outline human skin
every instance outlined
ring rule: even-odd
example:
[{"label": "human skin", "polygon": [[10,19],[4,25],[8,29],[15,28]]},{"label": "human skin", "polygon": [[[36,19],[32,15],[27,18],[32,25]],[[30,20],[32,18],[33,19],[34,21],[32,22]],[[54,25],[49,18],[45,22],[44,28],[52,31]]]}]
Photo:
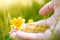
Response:
[{"label": "human skin", "polygon": [[49,2],[45,5],[39,10],[39,14],[43,16],[48,14],[53,11],[54,11],[54,6],[52,1],[50,2]]},{"label": "human skin", "polygon": [[[43,8],[41,8],[41,10],[39,11],[40,15],[45,15],[54,10],[54,9],[56,9],[54,14],[50,17],[48,19],[45,19],[45,20],[40,20],[40,21],[36,22],[37,24],[45,24],[46,23],[50,25],[50,29],[46,30],[44,33],[27,33],[27,32],[22,32],[22,31],[15,29],[10,32],[10,35],[12,37],[12,36],[15,36],[19,38],[26,39],[26,40],[50,40],[50,36],[51,36],[51,31],[49,31],[53,29],[54,25],[56,23],[56,21],[59,14],[57,14],[57,11],[58,11],[57,6],[55,5],[55,8],[52,2],[50,2],[44,6]],[[57,28],[59,27],[59,25],[58,26]],[[15,35],[13,35],[15,33]],[[51,5],[49,6],[49,5]],[[56,1],[56,0],[55,0]],[[56,3],[57,4],[57,3]],[[59,10],[60,10],[60,9]],[[59,12],[58,12],[59,13]],[[59,24],[59,23],[58,23]],[[57,30],[58,31],[58,30]]]}]

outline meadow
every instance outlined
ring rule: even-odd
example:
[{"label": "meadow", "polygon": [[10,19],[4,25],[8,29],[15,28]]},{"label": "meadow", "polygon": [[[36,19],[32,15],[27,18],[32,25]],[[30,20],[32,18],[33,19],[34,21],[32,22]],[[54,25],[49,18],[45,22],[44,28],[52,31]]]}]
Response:
[{"label": "meadow", "polygon": [[[34,21],[38,21],[44,19],[45,19],[51,16],[53,12],[50,13],[50,14],[43,16],[42,17],[39,13],[39,10],[47,3],[51,0],[28,0],[30,1],[26,0],[21,1],[17,0],[11,3],[9,2],[11,1],[6,0],[6,1],[3,0],[3,1],[0,0],[0,40],[14,40],[10,38],[9,37],[9,33],[11,29],[9,22],[9,20],[14,18],[21,17],[22,17],[27,20],[26,21],[27,23],[28,19],[33,19]],[[7,2],[5,3],[3,2]]]}]

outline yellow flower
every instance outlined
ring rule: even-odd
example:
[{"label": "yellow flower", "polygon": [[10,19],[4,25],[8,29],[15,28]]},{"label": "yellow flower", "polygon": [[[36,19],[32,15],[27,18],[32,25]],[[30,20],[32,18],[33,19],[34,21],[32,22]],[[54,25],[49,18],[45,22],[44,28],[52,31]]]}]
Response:
[{"label": "yellow flower", "polygon": [[29,19],[28,22],[29,23],[33,22],[33,19]]},{"label": "yellow flower", "polygon": [[25,23],[25,19],[23,19],[20,17],[16,18],[12,19],[14,20],[10,20],[10,24],[14,25],[16,28],[21,29],[22,25]]}]

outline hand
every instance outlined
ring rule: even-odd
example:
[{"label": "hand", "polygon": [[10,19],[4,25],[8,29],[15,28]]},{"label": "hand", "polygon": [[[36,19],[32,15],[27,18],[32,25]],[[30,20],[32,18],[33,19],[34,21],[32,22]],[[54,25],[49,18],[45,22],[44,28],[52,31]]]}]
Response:
[{"label": "hand", "polygon": [[[27,40],[46,40],[49,39],[50,35],[51,37],[51,33],[50,29],[48,29],[43,33],[29,33],[25,32],[15,29],[11,31],[10,34],[11,37],[16,37],[21,38]],[[39,23],[44,24],[45,24],[46,21],[44,20],[40,20],[42,21],[36,22],[36,24],[41,24]],[[46,38],[47,38],[48,39],[46,39]]]},{"label": "hand", "polygon": [[54,11],[54,5],[52,1],[48,3],[41,8],[39,12],[41,16],[42,15],[45,15],[52,11]]},{"label": "hand", "polygon": [[[12,36],[16,36],[16,37],[28,40],[49,40],[51,35],[51,33],[50,29],[47,30],[43,33],[30,33],[19,31],[21,30],[15,30],[14,28],[14,30],[10,32],[10,34],[11,38]],[[53,11],[54,8],[52,2],[50,2],[44,6],[39,12],[41,15],[45,15],[50,12]],[[53,21],[55,18],[53,16],[45,20],[42,20],[35,23],[39,24],[37,23],[42,23],[42,24],[46,23],[50,25],[50,27],[53,26],[53,25],[55,21]],[[15,33],[15,35],[12,34]]]}]

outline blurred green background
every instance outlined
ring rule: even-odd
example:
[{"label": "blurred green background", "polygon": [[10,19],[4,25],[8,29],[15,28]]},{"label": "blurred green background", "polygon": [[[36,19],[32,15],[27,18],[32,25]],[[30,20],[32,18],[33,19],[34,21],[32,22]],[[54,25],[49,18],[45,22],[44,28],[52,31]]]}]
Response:
[{"label": "blurred green background", "polygon": [[0,40],[10,40],[9,37],[9,33],[10,29],[9,20],[13,18],[22,17],[27,20],[26,21],[26,23],[28,19],[33,19],[35,21],[42,20],[40,19],[45,19],[51,16],[52,13],[44,16],[39,15],[39,11],[41,7],[42,7],[51,0],[0,0]]}]

